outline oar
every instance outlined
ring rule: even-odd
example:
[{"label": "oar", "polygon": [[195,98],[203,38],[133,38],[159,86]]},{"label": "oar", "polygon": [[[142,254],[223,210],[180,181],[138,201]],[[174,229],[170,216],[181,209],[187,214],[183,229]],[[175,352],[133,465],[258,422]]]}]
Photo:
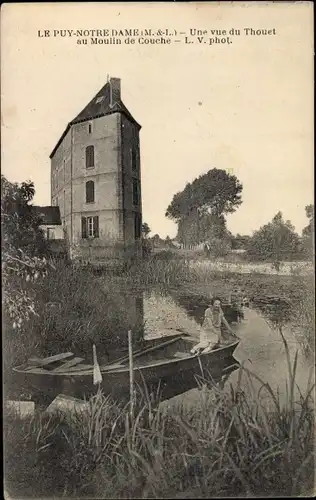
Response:
[{"label": "oar", "polygon": [[[142,348],[135,351],[134,351],[133,355],[133,359],[150,351],[155,350],[162,347],[163,346],[173,342],[177,340],[183,336],[188,336],[188,334],[184,332],[178,332],[180,333],[175,336],[174,336],[166,342],[160,343],[152,347],[148,348]],[[112,365],[116,365],[120,363],[122,363],[128,360],[129,358],[129,354],[128,354],[114,360],[107,364],[102,366],[102,369],[105,369],[107,367],[111,368]]]},{"label": "oar", "polygon": [[[133,359],[135,359],[143,355],[166,346],[175,342],[180,339],[179,338],[178,336],[175,338],[170,339],[167,341],[152,347],[137,351],[133,354]],[[110,368],[112,364],[122,363],[128,360],[129,360],[129,354],[121,358],[117,359],[108,365],[105,365]]]},{"label": "oar", "polygon": [[[147,348],[143,350],[137,351],[133,354],[133,361],[140,356],[167,346],[168,345],[176,342],[179,338],[178,336],[175,338],[173,338],[167,341],[157,345],[150,348]],[[118,359],[109,364],[105,365],[101,367],[103,372],[113,370],[118,367],[117,365],[129,360],[130,358],[130,352],[128,355]],[[82,374],[80,365],[69,372],[70,373],[76,372],[77,375],[83,374],[87,374],[87,367],[82,368]]]}]

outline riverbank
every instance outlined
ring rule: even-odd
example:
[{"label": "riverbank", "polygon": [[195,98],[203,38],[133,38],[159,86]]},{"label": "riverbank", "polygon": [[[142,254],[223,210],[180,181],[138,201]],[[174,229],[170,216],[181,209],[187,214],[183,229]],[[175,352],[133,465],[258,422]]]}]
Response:
[{"label": "riverbank", "polygon": [[[253,301],[261,316],[253,310],[246,314],[243,344],[236,354],[250,371],[254,368],[250,385],[240,384],[240,370],[234,374],[225,390],[215,392],[204,389],[194,391],[194,404],[186,404],[187,398],[182,398],[178,405],[162,405],[156,410],[139,400],[134,422],[129,421],[128,409],[121,408],[119,401],[111,401],[98,394],[89,401],[89,411],[83,414],[50,415],[37,413],[24,419],[9,411],[5,416],[5,444],[6,491],[13,497],[46,497],[48,492],[51,496],[113,498],[170,498],[182,495],[187,498],[303,495],[312,490],[314,478],[314,447],[313,392],[306,377],[301,378],[297,360],[279,337],[279,345],[283,350],[282,376],[288,358],[290,367],[287,377],[288,390],[278,391],[279,376],[277,371],[272,381],[273,370],[280,369],[280,359],[275,349],[278,328],[301,334],[300,345],[309,347],[309,353],[314,353],[313,282],[310,276],[251,274],[213,271],[203,272],[193,270],[183,261],[149,261],[141,268],[130,268],[124,274],[104,273],[97,276],[90,269],[78,269],[59,263],[52,272],[33,285],[36,295],[36,316],[19,330],[5,330],[4,355],[7,379],[10,383],[12,364],[32,354],[47,355],[80,348],[84,354],[91,350],[92,341],[99,346],[114,346],[126,341],[126,330],[132,329],[135,340],[146,332],[153,333],[162,325],[181,324],[186,329],[189,324],[198,324],[209,301],[210,291],[224,299],[236,285]],[[268,307],[264,297],[282,297],[288,305],[285,318],[282,309]],[[268,390],[272,404],[268,408],[262,400]],[[294,398],[296,382],[300,387],[302,395]],[[273,330],[267,334],[267,321]]]},{"label": "riverbank", "polygon": [[[302,276],[296,273],[291,275],[244,274],[216,271],[203,272],[194,270],[183,260],[161,260],[153,259],[119,274],[108,272],[95,276],[93,270],[88,268],[77,269],[62,262],[55,263],[55,268],[44,277],[32,285],[35,296],[35,314],[28,322],[23,322],[20,329],[14,328],[4,314],[4,368],[8,375],[13,366],[21,363],[31,355],[53,355],[63,351],[75,350],[84,353],[90,352],[92,343],[111,349],[126,341],[126,332],[131,328],[135,340],[142,337],[144,330],[144,320],[142,311],[143,293],[154,290],[158,293],[171,295],[181,302],[184,307],[198,307],[203,311],[207,307],[210,292],[226,300],[233,288],[237,287],[251,300],[257,300],[256,306],[260,307],[260,298],[275,296],[284,298],[291,303],[287,319],[291,321],[307,351],[312,353],[314,349],[314,285],[312,276]],[[265,315],[270,311],[263,310]]]},{"label": "riverbank", "polygon": [[[206,386],[200,391],[194,405],[171,407],[160,406],[156,409],[139,401],[134,420],[130,420],[128,409],[105,397],[99,392],[90,400],[86,411],[75,413],[38,414],[24,419],[10,412],[5,417],[4,422],[6,491],[14,498],[29,497],[43,498],[48,496],[75,498],[192,498],[282,496],[307,496],[312,493],[314,482],[314,427],[312,389],[307,384],[298,402],[294,401],[291,390],[282,405],[277,392],[268,388],[274,405],[269,410],[263,402],[263,390],[253,390],[250,374],[250,389],[246,392],[238,385],[228,391],[208,390]],[[288,372],[288,384],[291,389],[295,384],[295,371]]]}]

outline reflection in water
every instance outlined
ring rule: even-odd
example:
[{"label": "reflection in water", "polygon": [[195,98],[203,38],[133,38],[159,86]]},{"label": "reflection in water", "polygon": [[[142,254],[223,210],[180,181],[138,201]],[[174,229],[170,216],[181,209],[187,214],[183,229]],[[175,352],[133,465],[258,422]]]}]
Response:
[{"label": "reflection in water", "polygon": [[177,332],[187,333],[194,336],[199,337],[200,329],[200,323],[194,315],[188,315],[187,311],[180,305],[176,303],[172,296],[155,292],[150,294],[145,294],[144,299],[145,340],[147,339],[175,334]]},{"label": "reflection in water", "polygon": [[[281,301],[271,301],[267,304],[254,304],[256,309],[245,309],[245,318],[242,322],[238,331],[241,341],[234,355],[239,362],[244,363],[245,367],[260,377],[264,382],[268,382],[275,391],[279,387],[281,394],[285,394],[288,375],[285,347],[278,329],[279,324],[283,327],[283,332],[288,344],[291,359],[293,363],[297,350],[299,354],[296,378],[299,387],[304,387],[308,379],[311,367],[305,358],[296,339],[290,327],[289,305]],[[145,339],[172,333],[176,330],[184,331],[193,335],[199,336],[200,325],[206,308],[208,304],[208,297],[199,295],[191,296],[178,294],[164,295],[151,293],[144,297]],[[230,382],[237,383],[239,373],[235,372],[230,378]],[[244,383],[247,377],[243,377]]]},{"label": "reflection in water", "polygon": [[204,317],[205,311],[209,305],[209,298],[205,296],[201,295],[197,295],[193,296],[181,294],[173,294],[173,298],[178,304],[181,307],[187,312],[188,316],[193,318],[198,324],[202,325]]}]

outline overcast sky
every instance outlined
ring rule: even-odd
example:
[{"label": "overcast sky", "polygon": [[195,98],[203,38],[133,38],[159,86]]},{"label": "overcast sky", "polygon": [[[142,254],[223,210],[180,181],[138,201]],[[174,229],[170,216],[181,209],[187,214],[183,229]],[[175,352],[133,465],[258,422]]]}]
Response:
[{"label": "overcast sky", "polygon": [[[262,1],[260,5],[218,4],[25,4],[5,5],[2,11],[1,42],[2,76],[2,173],[12,181],[34,180],[36,189],[35,204],[50,205],[50,164],[49,155],[68,122],[75,117],[105,83],[108,75],[122,78],[122,99],[141,126],[141,152],[143,217],[154,233],[176,235],[176,226],[163,215],[174,194],[199,175],[214,167],[232,169],[243,185],[243,204],[228,220],[229,229],[234,233],[248,234],[270,220],[280,209],[299,231],[307,224],[304,207],[313,201],[313,59],[312,12],[310,4],[281,3],[265,5]],[[176,43],[169,45],[77,45],[75,38],[39,38],[37,34],[40,29],[165,28],[188,32],[189,28],[206,29],[232,29],[246,27],[276,29],[276,35],[234,37],[232,44],[209,45]]]}]

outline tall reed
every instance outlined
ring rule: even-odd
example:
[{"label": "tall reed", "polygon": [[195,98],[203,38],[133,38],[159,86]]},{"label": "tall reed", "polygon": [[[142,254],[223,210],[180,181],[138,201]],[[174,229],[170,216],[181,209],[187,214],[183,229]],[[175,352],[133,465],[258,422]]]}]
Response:
[{"label": "tall reed", "polygon": [[[182,495],[186,498],[265,496],[295,496],[311,494],[314,484],[314,385],[311,377],[296,399],[297,354],[292,361],[286,341],[283,335],[288,371],[287,391],[285,400],[265,382],[244,367],[240,370],[237,384],[226,390],[216,388],[208,378],[200,379],[200,397],[194,406],[170,406],[155,404],[145,388],[143,400],[138,400],[133,419],[130,419],[129,408],[116,403],[99,389],[89,402],[86,411],[63,415],[37,414],[23,421],[17,415],[7,414],[4,422],[6,487],[13,496],[24,496],[30,493],[37,497],[50,496],[113,498],[173,498]],[[269,405],[265,397],[264,393],[269,396]]]}]

